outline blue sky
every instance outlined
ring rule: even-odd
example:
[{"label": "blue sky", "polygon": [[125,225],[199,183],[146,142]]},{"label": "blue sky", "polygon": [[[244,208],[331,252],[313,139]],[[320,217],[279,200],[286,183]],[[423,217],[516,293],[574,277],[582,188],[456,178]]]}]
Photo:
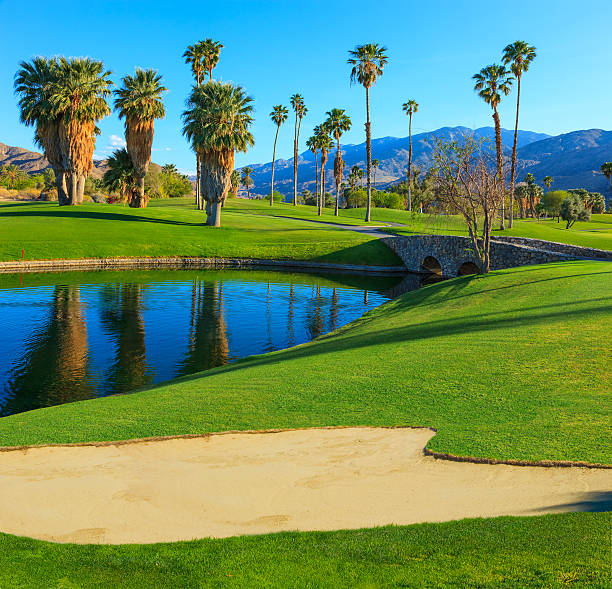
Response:
[{"label": "blue sky", "polygon": [[[88,56],[103,60],[117,83],[136,66],[158,69],[167,84],[166,119],[156,122],[153,162],[174,162],[184,171],[194,170],[193,156],[181,133],[180,115],[193,78],[181,56],[187,45],[209,36],[225,44],[215,78],[242,84],[256,101],[255,148],[237,158],[237,164],[270,161],[275,128],[267,116],[274,104],[287,103],[293,92],[303,93],[309,112],[303,123],[302,143],[331,107],[345,108],[353,120],[353,129],[344,137],[347,144],[364,141],[364,93],[362,87],[350,86],[346,52],[359,43],[378,42],[388,46],[389,63],[371,98],[374,137],[407,135],[407,120],[400,105],[411,97],[421,104],[413,123],[413,133],[457,125],[476,127],[492,125],[490,110],[474,93],[471,76],[482,67],[500,59],[502,48],[517,38],[536,45],[539,56],[523,80],[520,128],[553,134],[588,128],[612,129],[611,23],[612,1],[533,0],[529,2],[486,2],[478,0],[380,1],[278,1],[166,2],[137,0],[97,2],[28,2],[0,0],[0,142],[33,149],[32,130],[19,124],[12,83],[19,61],[38,55]],[[114,113],[100,124],[102,132],[95,153],[102,158],[122,142],[123,126]],[[288,123],[281,129],[276,157],[292,157],[293,128]],[[513,127],[514,97],[505,99],[500,111],[504,128]]]}]

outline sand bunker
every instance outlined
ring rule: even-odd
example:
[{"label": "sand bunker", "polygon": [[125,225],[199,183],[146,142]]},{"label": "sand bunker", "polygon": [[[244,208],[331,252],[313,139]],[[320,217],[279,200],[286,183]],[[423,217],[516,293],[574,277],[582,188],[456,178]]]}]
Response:
[{"label": "sand bunker", "polygon": [[294,530],[328,530],[506,515],[530,515],[575,510],[594,493],[610,491],[612,470],[527,467],[449,462],[423,456],[423,448],[434,433],[426,429],[349,428],[300,430],[277,433],[233,434],[97,447],[36,448],[0,453],[0,531],[60,542],[93,543],[144,543]]}]

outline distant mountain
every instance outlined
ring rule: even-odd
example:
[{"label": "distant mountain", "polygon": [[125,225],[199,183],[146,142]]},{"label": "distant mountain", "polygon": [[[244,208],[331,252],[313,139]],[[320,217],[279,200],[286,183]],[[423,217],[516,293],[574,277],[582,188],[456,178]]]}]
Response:
[{"label": "distant mountain", "polygon": [[583,188],[601,193],[610,199],[610,187],[608,181],[600,172],[600,167],[603,162],[612,161],[612,132],[599,129],[590,129],[571,132],[528,144],[518,150],[518,176],[520,180],[530,171],[541,184],[542,178],[547,175],[553,176],[554,182],[552,187],[558,189]]},{"label": "distant mountain", "polygon": [[[376,185],[383,186],[404,177],[408,160],[409,138],[385,137],[372,140],[372,148],[373,158],[380,160],[380,167],[376,172]],[[413,165],[426,170],[432,165],[433,138],[450,140],[471,132],[477,138],[494,139],[494,127],[485,127],[474,130],[462,126],[457,127],[446,127],[430,132],[413,135]],[[314,191],[315,181],[315,165],[313,153],[306,151],[299,155],[298,188],[301,192],[305,187]],[[291,194],[293,190],[293,158],[287,160],[277,159],[275,167],[275,189],[284,194]],[[271,175],[271,162],[264,164],[249,164],[253,171],[252,176],[255,183],[252,192],[258,194],[265,194],[269,192]],[[365,166],[365,143],[341,145],[347,175],[353,165]],[[527,131],[519,131],[517,142],[519,147],[549,138],[549,135]],[[333,152],[326,166],[326,186],[331,188],[333,180]],[[511,149],[513,140],[513,131],[502,129],[502,143],[506,149]]]},{"label": "distant mountain", "polygon": [[[50,166],[48,161],[42,153],[34,152],[18,147],[12,147],[0,142],[0,167],[6,164],[15,164],[21,169],[29,174],[34,174],[39,173]],[[93,160],[93,168],[90,175],[94,178],[102,178],[104,172],[108,169],[107,160]],[[154,167],[158,164],[150,164]]]}]

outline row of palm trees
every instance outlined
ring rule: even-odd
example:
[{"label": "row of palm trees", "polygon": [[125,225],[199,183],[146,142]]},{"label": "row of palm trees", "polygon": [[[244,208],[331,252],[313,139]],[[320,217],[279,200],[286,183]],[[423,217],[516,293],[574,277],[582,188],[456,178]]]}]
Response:
[{"label": "row of palm trees", "polygon": [[[19,95],[20,121],[35,128],[35,141],[43,150],[55,174],[59,205],[74,205],[82,203],[86,179],[93,167],[93,155],[98,129],[96,124],[111,112],[108,103],[113,83],[110,79],[111,72],[105,69],[102,62],[86,58],[36,57],[29,62],[22,62],[15,76],[15,91]],[[146,205],[144,195],[144,178],[150,163],[154,120],[165,115],[161,96],[166,89],[161,82],[161,77],[153,70],[137,70],[134,76],[124,76],[122,87],[116,89],[114,106],[125,121],[127,149],[133,169],[134,179],[129,205],[139,207]]]}]

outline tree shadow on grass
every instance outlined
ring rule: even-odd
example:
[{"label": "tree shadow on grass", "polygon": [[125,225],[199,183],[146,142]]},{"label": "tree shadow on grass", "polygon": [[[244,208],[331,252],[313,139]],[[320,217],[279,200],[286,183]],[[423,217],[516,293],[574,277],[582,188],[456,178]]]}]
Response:
[{"label": "tree shadow on grass", "polygon": [[148,217],[136,214],[89,211],[83,210],[59,210],[21,211],[3,211],[0,208],[0,217],[37,217],[89,219],[98,220],[103,220],[141,222],[186,226],[203,226],[203,221],[198,223]]}]

